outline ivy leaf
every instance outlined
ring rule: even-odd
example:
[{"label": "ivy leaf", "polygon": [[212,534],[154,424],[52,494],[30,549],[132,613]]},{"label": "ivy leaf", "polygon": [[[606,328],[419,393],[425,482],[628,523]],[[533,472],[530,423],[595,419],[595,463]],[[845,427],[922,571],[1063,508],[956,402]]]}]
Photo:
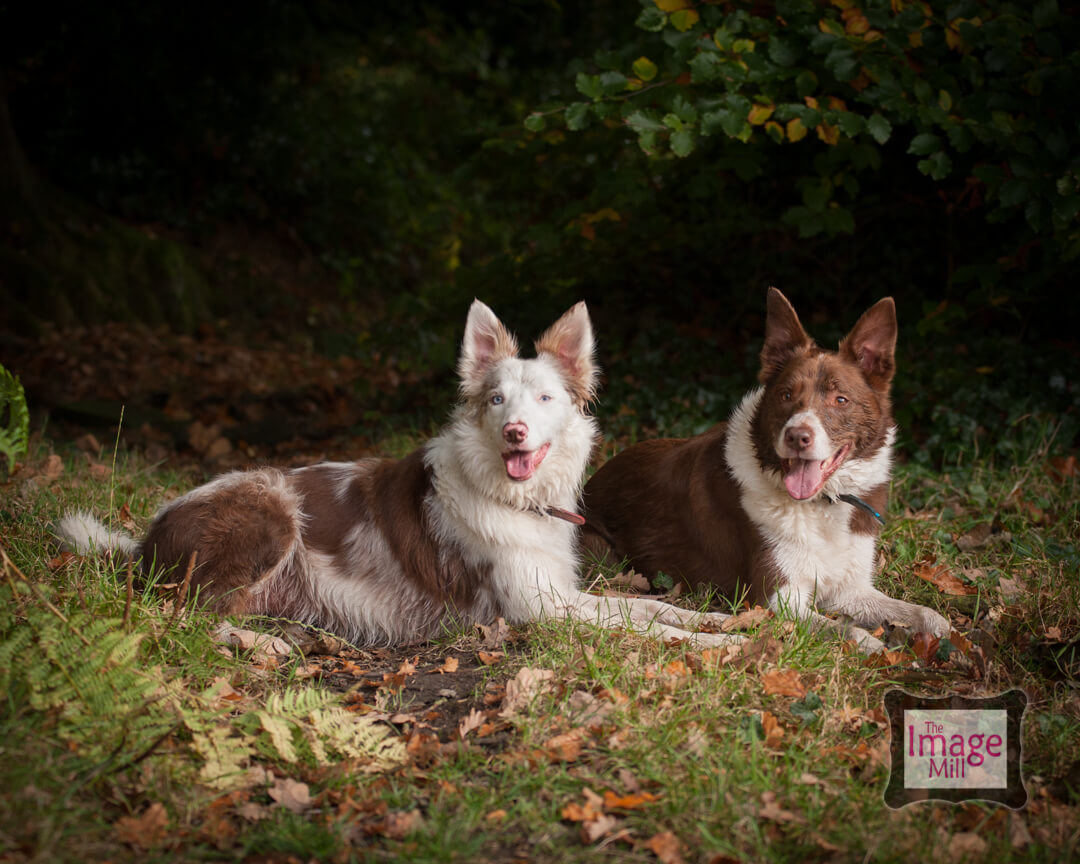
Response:
[{"label": "ivy leaf", "polygon": [[803,699],[793,702],[790,706],[790,712],[804,724],[809,724],[814,722],[819,719],[819,712],[823,706],[822,699],[814,692],[810,690]]},{"label": "ivy leaf", "polygon": [[892,125],[889,120],[879,113],[875,113],[867,120],[866,125],[867,130],[878,144],[885,144],[891,136],[892,132]]}]

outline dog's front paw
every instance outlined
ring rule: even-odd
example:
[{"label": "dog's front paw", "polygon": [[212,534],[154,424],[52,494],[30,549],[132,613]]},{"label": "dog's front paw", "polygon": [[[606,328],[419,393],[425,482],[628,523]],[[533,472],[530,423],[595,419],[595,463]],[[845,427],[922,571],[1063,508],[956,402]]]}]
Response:
[{"label": "dog's front paw", "polygon": [[860,628],[852,628],[848,635],[855,640],[858,650],[862,653],[868,655],[880,653],[886,651],[886,645],[868,632]]},{"label": "dog's front paw", "polygon": [[915,632],[925,632],[940,638],[947,637],[951,631],[951,624],[946,618],[935,611],[925,607],[917,607],[911,616],[910,627]]}]

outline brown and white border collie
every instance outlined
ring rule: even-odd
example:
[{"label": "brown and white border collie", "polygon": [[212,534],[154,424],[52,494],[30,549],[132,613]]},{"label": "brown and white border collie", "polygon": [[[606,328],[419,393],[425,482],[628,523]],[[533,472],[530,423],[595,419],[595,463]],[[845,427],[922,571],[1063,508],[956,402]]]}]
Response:
[{"label": "brown and white border collie", "polygon": [[938,635],[948,635],[950,622],[933,610],[887,596],[873,587],[880,515],[885,512],[895,431],[890,402],[897,328],[894,301],[887,297],[865,312],[835,353],[820,349],[806,333],[790,303],[776,288],[768,291],[766,333],[761,355],[760,386],[747,394],[726,423],[694,438],[649,440],[630,447],[603,465],[585,486],[583,546],[597,557],[624,560],[649,577],[659,571],[695,586],[714,586],[731,601],[745,592],[751,602],[767,602],[773,609],[809,619],[814,628],[838,628],[868,652],[882,650],[881,642],[863,630],[839,624],[815,612],[814,607],[843,613],[867,628],[890,622]]},{"label": "brown and white border collie", "polygon": [[646,598],[604,598],[579,591],[575,514],[588,457],[597,436],[596,422],[585,412],[596,385],[593,332],[584,303],[576,304],[538,339],[535,358],[519,359],[516,341],[486,305],[476,300],[469,311],[459,364],[462,400],[443,432],[403,460],[369,458],[349,463],[325,463],[290,471],[268,468],[226,474],[161,507],[141,544],[82,513],[67,515],[58,526],[59,536],[82,553],[109,547],[142,559],[143,571],[177,567],[181,574],[195,555],[190,590],[213,610],[225,614],[260,614],[297,620],[326,629],[360,645],[418,642],[439,635],[449,619],[486,625],[500,616],[515,624],[546,616],[571,617],[605,626],[623,626],[712,645],[733,640],[730,636],[686,631],[709,617]]}]

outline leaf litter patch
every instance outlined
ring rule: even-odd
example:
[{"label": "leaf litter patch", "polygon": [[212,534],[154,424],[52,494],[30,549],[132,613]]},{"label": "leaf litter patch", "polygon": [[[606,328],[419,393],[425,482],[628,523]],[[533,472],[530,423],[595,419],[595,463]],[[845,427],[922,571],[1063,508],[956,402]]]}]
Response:
[{"label": "leaf litter patch", "polygon": [[295,674],[302,678],[317,680],[322,687],[343,695],[347,709],[389,724],[404,736],[411,756],[419,762],[433,761],[444,748],[456,749],[465,740],[491,754],[509,747],[513,732],[505,706],[514,700],[515,678],[526,657],[517,644],[520,640],[501,619],[489,627],[477,628],[475,635],[466,635],[448,645],[427,643],[371,649],[353,648],[334,638],[310,638],[305,644],[295,631],[288,635],[297,645]]}]

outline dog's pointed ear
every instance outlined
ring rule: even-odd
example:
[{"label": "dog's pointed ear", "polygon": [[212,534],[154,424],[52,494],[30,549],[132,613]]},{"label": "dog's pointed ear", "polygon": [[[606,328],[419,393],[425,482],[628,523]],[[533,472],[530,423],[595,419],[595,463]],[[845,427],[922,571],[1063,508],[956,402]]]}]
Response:
[{"label": "dog's pointed ear", "polygon": [[890,296],[879,301],[862,315],[850,333],[841,342],[839,348],[841,355],[857,364],[872,387],[879,391],[887,391],[895,372],[895,350],[898,330],[895,303]]},{"label": "dog's pointed ear", "polygon": [[763,383],[772,378],[795,354],[812,346],[814,342],[805,332],[792,305],[776,287],[770,287],[767,296],[767,313],[764,342],[760,356],[761,366],[759,380]]},{"label": "dog's pointed ear", "polygon": [[478,393],[489,370],[502,359],[518,356],[518,347],[515,338],[504,326],[486,304],[477,299],[472,304],[469,311],[458,366],[458,371],[462,392],[469,397]]},{"label": "dog's pointed ear", "polygon": [[581,406],[594,398],[597,384],[598,370],[594,361],[594,339],[591,323],[585,303],[580,301],[564,314],[536,340],[535,347],[538,355],[547,354],[555,359],[563,373],[576,402]]}]

